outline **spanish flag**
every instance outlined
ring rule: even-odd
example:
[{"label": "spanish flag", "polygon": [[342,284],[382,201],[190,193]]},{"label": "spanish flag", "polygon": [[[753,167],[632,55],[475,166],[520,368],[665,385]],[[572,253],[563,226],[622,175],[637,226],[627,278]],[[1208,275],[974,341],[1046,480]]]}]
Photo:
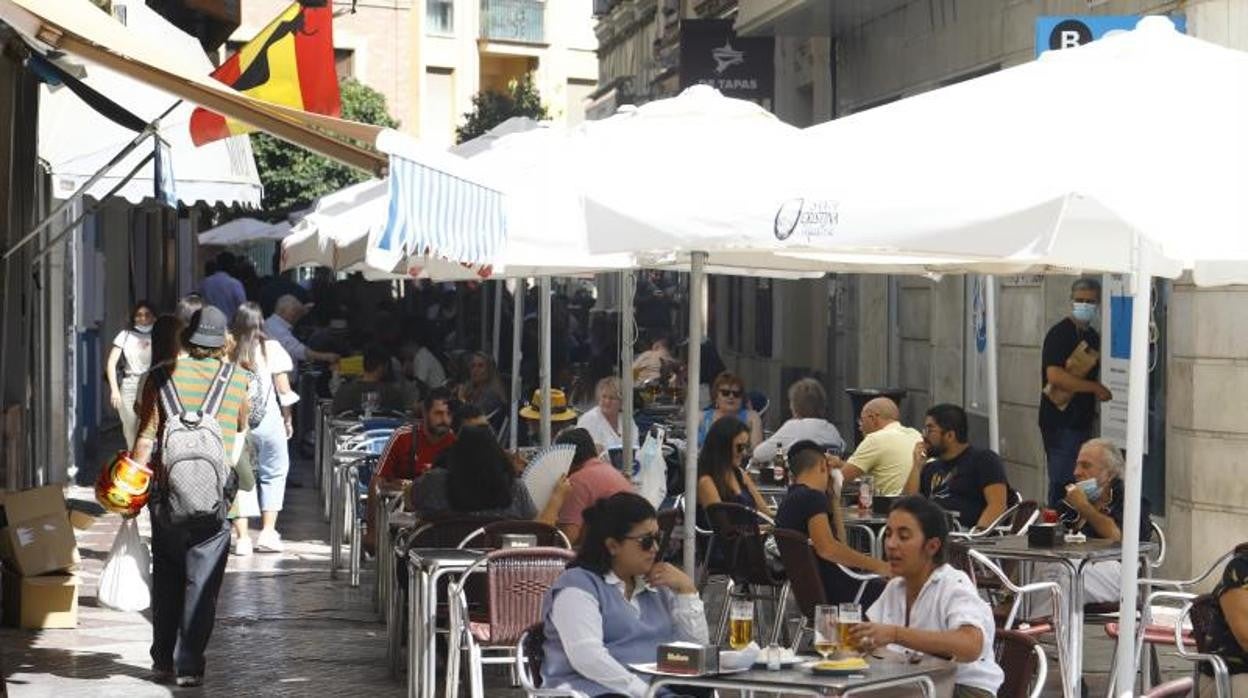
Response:
[{"label": "spanish flag", "polygon": [[[300,110],[338,117],[341,111],[340,94],[336,72],[332,35],[332,10],[329,2],[320,7],[310,7],[295,1],[255,37],[211,74],[213,78],[251,97]],[[198,146],[220,139],[256,130],[247,125],[202,108],[196,108],[191,116],[190,131],[193,142]]]}]

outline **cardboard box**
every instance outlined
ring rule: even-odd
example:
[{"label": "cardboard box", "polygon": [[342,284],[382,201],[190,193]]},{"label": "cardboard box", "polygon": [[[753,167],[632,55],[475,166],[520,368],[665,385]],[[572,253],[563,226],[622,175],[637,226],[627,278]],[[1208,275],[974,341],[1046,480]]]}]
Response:
[{"label": "cardboard box", "polygon": [[6,626],[28,629],[71,629],[77,627],[79,581],[76,575],[63,573],[26,577],[21,577],[6,567],[0,580],[3,587],[3,621]]},{"label": "cardboard box", "polygon": [[61,488],[57,484],[23,491],[6,493],[0,503],[3,507],[7,526],[0,533],[5,542],[2,553],[20,575],[30,577],[69,569],[75,564],[76,544]]}]

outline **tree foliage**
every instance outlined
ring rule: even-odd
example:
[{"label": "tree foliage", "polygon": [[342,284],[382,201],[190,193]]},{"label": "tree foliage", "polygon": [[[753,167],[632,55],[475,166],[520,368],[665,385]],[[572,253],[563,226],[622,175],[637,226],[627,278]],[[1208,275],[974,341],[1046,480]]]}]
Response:
[{"label": "tree foliage", "polygon": [[537,120],[549,119],[549,115],[534,84],[531,73],[509,83],[506,93],[483,90],[472,97],[473,110],[465,114],[465,123],[456,130],[457,142],[462,143],[480,136],[512,117],[525,116]]},{"label": "tree foliage", "polygon": [[[263,203],[265,214],[276,220],[283,218],[288,212],[306,207],[319,197],[367,179],[369,174],[263,133],[252,133],[251,140],[256,163],[264,190]],[[352,78],[345,78],[340,84],[343,118],[359,122],[392,128],[397,127],[399,123],[388,114],[384,95]]]}]

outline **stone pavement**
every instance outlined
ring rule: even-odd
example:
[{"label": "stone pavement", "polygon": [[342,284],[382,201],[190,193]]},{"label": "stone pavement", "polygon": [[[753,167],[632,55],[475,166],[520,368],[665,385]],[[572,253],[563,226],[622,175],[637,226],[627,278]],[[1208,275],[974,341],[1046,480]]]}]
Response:
[{"label": "stone pavement", "polygon": [[[287,510],[278,524],[288,542],[284,555],[256,554],[250,558],[230,557],[220,601],[217,626],[209,647],[206,685],[201,689],[172,689],[148,681],[150,628],[146,615],[101,609],[95,602],[97,580],[120,519],[113,515],[101,519],[88,531],[79,533],[79,547],[83,558],[79,629],[35,632],[0,628],[0,670],[7,679],[8,695],[14,698],[200,695],[327,696],[404,696],[404,684],[389,679],[385,662],[385,627],[373,609],[371,595],[372,578],[367,568],[359,589],[349,589],[344,575],[331,582],[328,573],[327,525],[321,521],[309,464],[301,463],[295,475],[306,487],[288,489]],[[1103,695],[1112,647],[1099,627],[1088,626],[1085,676],[1093,695]],[[488,695],[512,698],[522,694],[508,686],[505,674],[487,667]],[[713,584],[707,613],[715,619],[722,600],[721,585]],[[1170,678],[1182,674],[1183,663],[1163,657]],[[1060,696],[1053,663],[1045,696]],[[92,499],[91,490],[79,487],[70,492],[72,498]],[[145,538],[149,533],[145,518],[141,522]]]}]

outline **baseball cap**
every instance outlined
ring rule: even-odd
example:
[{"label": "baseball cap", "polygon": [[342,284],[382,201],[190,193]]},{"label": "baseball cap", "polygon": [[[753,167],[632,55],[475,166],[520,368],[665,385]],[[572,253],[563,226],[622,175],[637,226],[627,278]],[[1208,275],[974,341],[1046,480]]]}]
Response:
[{"label": "baseball cap", "polygon": [[214,306],[208,305],[193,315],[191,325],[192,329],[188,342],[193,345],[208,348],[218,348],[224,346],[227,322],[224,313]]}]

